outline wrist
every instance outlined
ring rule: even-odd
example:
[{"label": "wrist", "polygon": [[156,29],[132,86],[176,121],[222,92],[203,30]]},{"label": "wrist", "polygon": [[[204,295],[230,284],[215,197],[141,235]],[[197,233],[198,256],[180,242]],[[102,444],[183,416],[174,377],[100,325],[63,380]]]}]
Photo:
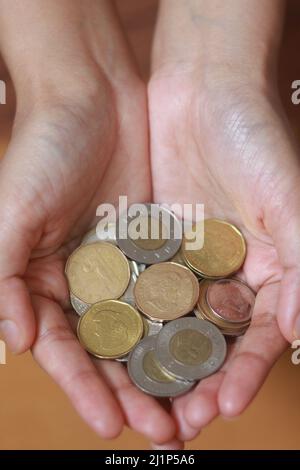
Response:
[{"label": "wrist", "polygon": [[216,0],[191,0],[184,2],[177,0],[161,0],[161,4],[154,41],[152,69],[154,73],[176,67],[189,72],[194,71],[202,71],[202,77],[215,78],[224,76],[242,78],[250,82],[257,83],[272,79],[276,73],[277,54],[279,49],[284,12],[282,0],[230,0],[223,2]]},{"label": "wrist", "polygon": [[78,0],[28,0],[25,8],[22,1],[17,0],[11,5],[5,0],[0,0],[0,48],[11,75],[16,90],[18,101],[44,101],[48,99],[66,99],[90,97],[91,101],[98,96],[101,98],[107,82],[113,88],[118,88],[119,83],[133,82],[136,73],[111,3],[104,0],[88,0],[84,2]]}]

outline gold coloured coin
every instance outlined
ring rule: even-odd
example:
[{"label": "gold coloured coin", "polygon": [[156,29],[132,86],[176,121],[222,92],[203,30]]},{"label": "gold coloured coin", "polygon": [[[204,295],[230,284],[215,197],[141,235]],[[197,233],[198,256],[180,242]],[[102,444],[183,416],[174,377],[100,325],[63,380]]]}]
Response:
[{"label": "gold coloured coin", "polygon": [[187,314],[192,311],[197,301],[199,293],[199,286],[196,276],[187,268],[181,265],[170,262],[165,262],[147,268],[138,278],[134,289],[134,294],[137,307],[147,316],[152,319],[158,321],[169,321]]},{"label": "gold coloured coin", "polygon": [[160,365],[156,358],[155,353],[153,350],[149,350],[145,355],[143,361],[143,367],[146,374],[149,378],[157,382],[167,383],[174,382],[175,379],[164,371]]},{"label": "gold coloured coin", "polygon": [[[146,230],[143,231],[145,236],[147,237],[134,239],[133,242],[135,245],[144,250],[156,250],[162,247],[165,243],[168,238],[168,232],[166,226],[162,222],[161,217],[158,219],[149,217],[141,217],[139,218],[141,226],[143,226],[143,223]],[[152,237],[152,233],[156,234],[157,237],[155,238]]]},{"label": "gold coloured coin", "polygon": [[130,305],[120,301],[114,300],[108,300],[94,304],[80,319],[77,329],[78,338],[85,349],[94,356],[104,359],[114,359],[122,357],[128,354],[136,345],[140,340],[143,334],[143,322],[140,313]]},{"label": "gold coloured coin", "polygon": [[143,337],[144,337],[148,336],[149,332],[149,325],[147,321],[146,317],[142,316],[143,326]]},{"label": "gold coloured coin", "polygon": [[196,330],[188,329],[178,331],[171,339],[169,347],[171,353],[176,360],[181,363],[187,365],[192,366],[203,363],[207,361],[211,355],[212,351],[212,344],[210,339],[202,333]]},{"label": "gold coloured coin", "polygon": [[[239,270],[245,260],[246,252],[246,244],[242,233],[233,225],[222,220],[216,219],[206,219],[204,222],[204,243],[202,249],[187,249],[187,243],[191,243],[190,237],[185,236],[183,241],[182,250],[183,256],[186,263],[191,269],[203,277],[208,278],[223,278],[228,276]],[[194,229],[197,230],[197,225]]]},{"label": "gold coloured coin", "polygon": [[115,246],[110,243],[104,242],[99,242],[81,246],[74,251],[69,258],[66,265],[66,275],[68,280],[70,291],[81,301],[91,304],[104,300],[111,299],[117,299],[123,294],[129,284],[130,276],[130,269],[128,261],[122,252]]},{"label": "gold coloured coin", "polygon": [[186,263],[185,261],[181,250],[179,250],[170,260],[170,262],[173,262],[184,266],[187,267]]}]

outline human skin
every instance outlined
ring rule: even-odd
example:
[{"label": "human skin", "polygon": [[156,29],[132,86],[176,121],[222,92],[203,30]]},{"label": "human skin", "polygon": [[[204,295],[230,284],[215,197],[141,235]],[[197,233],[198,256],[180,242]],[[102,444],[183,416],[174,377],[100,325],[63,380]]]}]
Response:
[{"label": "human skin", "polygon": [[35,0],[9,2],[1,0],[0,39],[1,51],[9,68],[16,89],[17,109],[12,138],[6,154],[1,162],[0,179],[0,216],[3,223],[0,236],[0,302],[1,330],[9,347],[18,354],[30,347],[36,360],[53,378],[65,392],[82,418],[103,438],[112,438],[118,435],[126,424],[155,442],[161,443],[171,440],[175,433],[174,420],[154,398],[145,395],[130,383],[122,364],[92,360],[79,344],[67,320],[70,308],[64,266],[68,255],[79,242],[81,237],[94,223],[97,206],[102,202],[117,202],[119,194],[127,194],[130,202],[151,201],[151,184],[148,148],[148,134],[146,90],[138,75],[110,2],[101,1]]},{"label": "human skin", "polygon": [[178,423],[182,441],[194,438],[204,426],[220,414],[226,417],[234,417],[243,412],[258,391],[270,370],[289,342],[300,337],[299,313],[300,309],[300,240],[298,235],[300,228],[300,170],[298,149],[291,134],[279,98],[276,79],[277,57],[284,14],[284,2],[277,0],[206,1],[196,0],[161,0],[153,50],[152,73],[148,91],[153,192],[154,200],[170,203],[201,202],[205,204],[205,217],[219,217],[235,223],[243,232],[247,241],[247,259],[240,275],[258,292],[251,326],[245,335],[237,341],[221,371],[204,380],[193,390],[183,397],[174,400],[172,412]]},{"label": "human skin", "polygon": [[[80,414],[101,436],[111,438],[120,433],[125,423],[152,440],[155,448],[179,448],[217,415],[234,416],[242,412],[260,387],[267,373],[286,346],[284,336],[291,341],[298,304],[298,243],[299,171],[296,150],[277,96],[274,71],[281,26],[282,2],[249,0],[220,2],[185,1],[162,1],[153,50],[153,71],[148,90],[153,196],[151,190],[148,148],[148,125],[146,88],[139,78],[109,1],[31,0],[10,2],[1,0],[0,45],[16,88],[18,105],[13,137],[0,170],[0,213],[3,224],[0,236],[0,316],[18,324],[18,331],[5,337],[12,350],[21,352],[31,346],[37,360],[65,391]],[[248,253],[243,276],[259,292],[252,325],[245,337],[237,342],[222,371],[203,381],[194,391],[174,401],[171,415],[154,399],[133,388],[121,364],[90,360],[69,328],[64,311],[73,324],[63,270],[66,258],[92,223],[97,205],[102,202],[115,202],[120,194],[127,194],[130,201],[204,202],[207,215],[222,217],[235,223],[246,233]],[[280,308],[276,303],[281,284],[283,291]],[[278,329],[276,315],[282,332]]]}]

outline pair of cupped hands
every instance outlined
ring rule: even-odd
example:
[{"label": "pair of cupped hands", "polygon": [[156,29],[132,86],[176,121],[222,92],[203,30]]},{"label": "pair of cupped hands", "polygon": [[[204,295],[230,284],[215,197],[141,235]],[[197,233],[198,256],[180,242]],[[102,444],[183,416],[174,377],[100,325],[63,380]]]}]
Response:
[{"label": "pair of cupped hands", "polygon": [[[146,436],[155,448],[180,449],[185,441],[195,438],[204,427],[219,415],[230,417],[238,416],[253,399],[273,365],[291,341],[300,335],[300,162],[273,82],[221,63],[203,69],[196,61],[158,58],[147,85],[140,79],[125,44],[117,47],[118,38],[98,49],[90,44],[90,35],[73,33],[52,54],[44,53],[47,69],[37,60],[20,82],[17,67],[8,59],[17,94],[18,105],[12,137],[0,169],[0,329],[9,347],[17,354],[31,348],[36,360],[62,388],[79,414],[103,438],[115,438],[125,425]],[[173,400],[169,406],[139,391],[129,380],[126,369],[120,363],[93,359],[81,347],[74,332],[76,317],[71,311],[64,268],[67,257],[94,222],[97,205],[104,202],[117,203],[119,195],[128,195],[129,202],[182,203],[204,203],[206,217],[214,216],[232,222],[241,229],[247,240],[247,258],[240,276],[256,290],[257,296],[252,322],[246,334],[231,345],[226,362],[218,373],[203,380],[187,394]]]}]

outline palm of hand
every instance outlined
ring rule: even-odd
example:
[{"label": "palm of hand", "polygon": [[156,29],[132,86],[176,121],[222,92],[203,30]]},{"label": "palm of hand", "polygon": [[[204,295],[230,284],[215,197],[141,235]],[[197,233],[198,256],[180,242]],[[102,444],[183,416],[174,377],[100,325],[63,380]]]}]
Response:
[{"label": "palm of hand", "polygon": [[[278,191],[285,184],[292,186],[292,181],[281,181],[284,170],[273,154],[273,144],[278,149],[287,147],[284,128],[274,111],[264,98],[252,95],[248,98],[238,94],[236,88],[225,87],[205,96],[193,85],[200,82],[191,77],[180,74],[161,74],[150,82],[149,103],[151,134],[153,189],[155,202],[175,203],[205,203],[205,217],[220,217],[235,223],[243,232],[246,237],[248,250],[246,262],[240,275],[258,292],[252,323],[246,335],[232,346],[229,356],[221,371],[203,381],[192,391],[173,402],[173,412],[180,425],[182,439],[191,439],[204,426],[220,413],[231,417],[242,412],[255,395],[272,366],[286,347],[286,342],[277,325],[276,313],[280,284],[283,277],[283,271],[273,239],[266,229],[268,218],[274,213],[272,208],[273,190],[276,186],[275,175],[278,179]],[[270,201],[268,211],[264,201]]]},{"label": "palm of hand", "polygon": [[[147,153],[146,110],[144,97],[137,98],[133,112],[128,115],[126,98],[120,99],[116,115],[127,118],[109,125],[102,123],[106,113],[93,115],[91,120],[74,118],[74,109],[68,115],[48,117],[42,133],[39,119],[38,135],[27,128],[25,133],[43,144],[38,150],[39,158],[35,163],[39,176],[39,183],[27,197],[27,209],[21,218],[24,230],[30,228],[31,258],[24,276],[38,322],[38,332],[33,351],[38,361],[65,390],[77,410],[95,430],[108,437],[116,435],[120,430],[124,421],[156,442],[168,442],[176,433],[183,440],[194,438],[201,428],[220,412],[231,415],[241,412],[256,393],[267,373],[285,346],[285,342],[277,327],[275,312],[282,270],[275,247],[265,230],[259,204],[260,193],[252,194],[260,179],[260,167],[251,173],[252,181],[247,180],[249,173],[247,165],[258,152],[268,154],[261,144],[269,139],[264,136],[253,137],[252,112],[243,114],[247,104],[242,102],[240,108],[228,107],[228,114],[219,120],[218,108],[212,113],[214,101],[200,100],[189,82],[187,87],[166,80],[161,82],[154,80],[150,85],[149,101],[154,202],[205,202],[206,216],[218,216],[231,221],[241,228],[247,238],[248,254],[242,275],[250,285],[259,290],[253,322],[246,336],[233,347],[230,356],[219,373],[202,381],[195,390],[173,402],[173,413],[176,423],[155,400],[142,394],[132,385],[120,364],[110,364],[100,361],[91,361],[76,341],[62,312],[69,309],[68,294],[63,272],[66,258],[92,223],[97,205],[101,202],[115,202],[119,194],[127,194],[130,201],[151,200]],[[52,175],[48,157],[52,153],[61,172]],[[28,304],[24,291],[24,285],[20,285],[16,302]],[[32,138],[24,145],[21,132],[20,142],[29,153],[33,142]],[[242,156],[240,166],[236,166],[236,155]],[[9,163],[3,163],[7,174],[9,174]],[[24,325],[32,326],[32,321],[25,320]],[[219,126],[216,130],[213,117]],[[266,158],[262,165],[270,163]]]}]

